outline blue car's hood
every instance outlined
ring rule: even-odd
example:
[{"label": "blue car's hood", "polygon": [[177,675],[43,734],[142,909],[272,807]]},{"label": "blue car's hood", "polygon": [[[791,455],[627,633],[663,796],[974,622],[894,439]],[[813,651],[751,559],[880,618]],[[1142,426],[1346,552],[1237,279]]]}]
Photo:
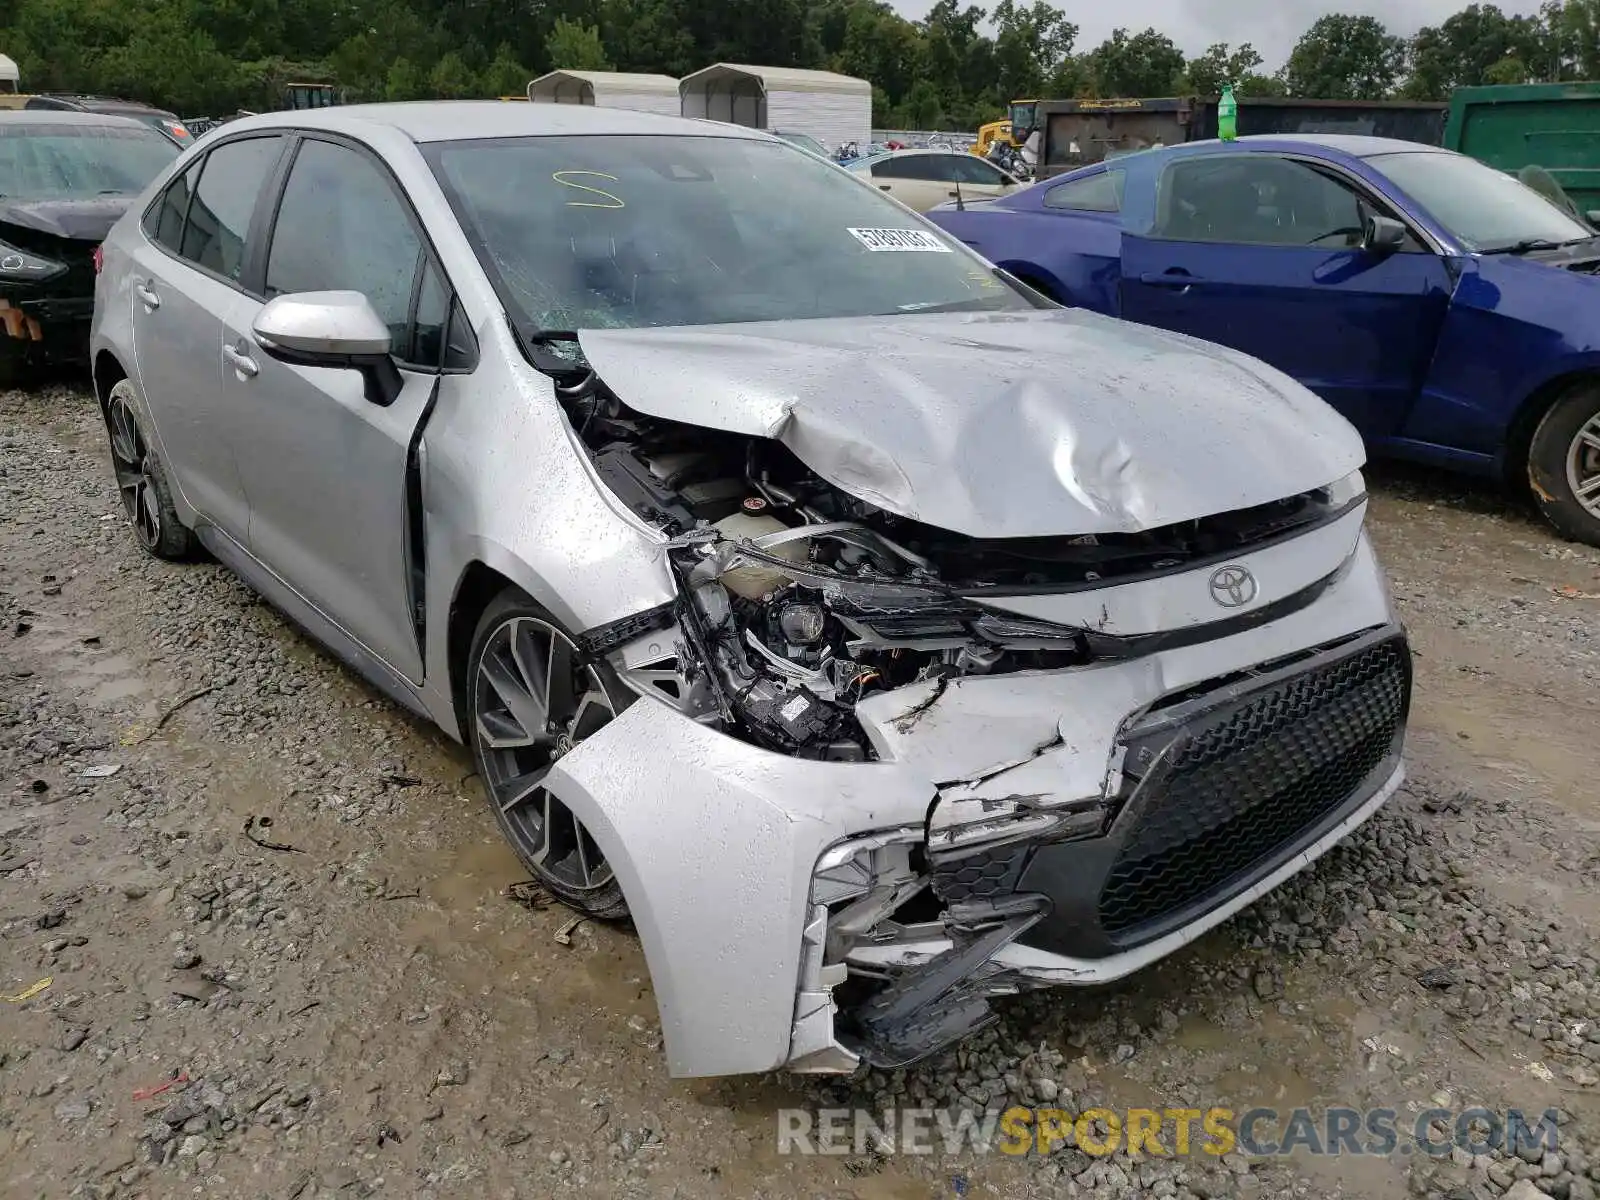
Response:
[{"label": "blue car's hood", "polygon": [[817,474],[843,490],[893,513],[970,536],[1000,538],[1140,531],[1268,503],[1335,482],[1361,467],[1365,456],[1359,435],[1343,418],[1288,376],[1244,355],[1202,341],[1074,309],[997,314],[934,314],[580,332],[582,350],[601,379],[631,408],[656,417],[780,441]]}]

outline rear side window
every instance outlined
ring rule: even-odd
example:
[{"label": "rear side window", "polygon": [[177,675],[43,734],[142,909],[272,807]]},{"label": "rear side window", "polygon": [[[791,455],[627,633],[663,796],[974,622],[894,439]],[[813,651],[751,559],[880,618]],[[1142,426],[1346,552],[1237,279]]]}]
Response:
[{"label": "rear side window", "polygon": [[1050,188],[1046,193],[1042,202],[1045,207],[1083,212],[1116,213],[1121,211],[1125,177],[1123,170],[1106,170],[1085,178],[1075,179]]},{"label": "rear side window", "polygon": [[181,250],[183,225],[189,205],[193,181],[197,174],[196,168],[192,167],[170,182],[146,212],[143,224],[144,231],[151,239],[175,254]]},{"label": "rear side window", "polygon": [[899,179],[931,181],[938,181],[942,176],[936,169],[936,165],[928,155],[914,155],[910,156],[890,158],[872,166],[872,175],[876,178]]},{"label": "rear side window", "polygon": [[247,250],[246,239],[254,209],[276,164],[282,143],[279,137],[250,138],[218,146],[205,158],[183,229],[180,256],[224,278],[238,282],[244,266]]}]

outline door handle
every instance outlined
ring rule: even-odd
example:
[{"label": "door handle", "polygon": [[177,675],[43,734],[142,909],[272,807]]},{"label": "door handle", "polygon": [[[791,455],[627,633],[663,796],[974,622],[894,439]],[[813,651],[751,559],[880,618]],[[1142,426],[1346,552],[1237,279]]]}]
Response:
[{"label": "door handle", "polygon": [[879,190],[890,191],[893,185],[889,184],[880,184],[878,186]]},{"label": "door handle", "polygon": [[1146,285],[1186,289],[1193,285],[1208,282],[1202,278],[1180,271],[1171,271],[1163,273],[1147,273],[1139,276],[1139,282]]},{"label": "door handle", "polygon": [[135,296],[145,309],[152,312],[159,308],[161,303],[159,295],[153,290],[143,283],[136,283],[134,287]]},{"label": "door handle", "polygon": [[255,359],[239,347],[245,347],[246,343],[241,339],[237,346],[224,346],[223,355],[227,362],[237,371],[246,378],[254,378],[259,372],[259,366]]}]

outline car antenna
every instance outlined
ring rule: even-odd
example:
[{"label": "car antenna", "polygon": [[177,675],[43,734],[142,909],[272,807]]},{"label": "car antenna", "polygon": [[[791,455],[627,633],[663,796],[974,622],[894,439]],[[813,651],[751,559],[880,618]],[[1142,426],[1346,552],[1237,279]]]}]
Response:
[{"label": "car antenna", "polygon": [[959,178],[954,181],[955,185],[954,195],[956,200],[956,207],[957,211],[965,211],[965,207],[961,189],[961,182]]}]

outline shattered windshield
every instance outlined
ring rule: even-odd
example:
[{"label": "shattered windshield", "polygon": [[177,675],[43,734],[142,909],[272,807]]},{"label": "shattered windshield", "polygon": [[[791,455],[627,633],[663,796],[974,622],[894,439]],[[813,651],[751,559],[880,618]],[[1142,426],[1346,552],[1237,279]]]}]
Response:
[{"label": "shattered windshield", "polygon": [[966,248],[835,166],[785,144],[738,138],[618,135],[580,138],[536,137],[438,143],[426,148],[430,161],[482,263],[514,317],[529,330],[670,326],[941,311],[1022,310],[1037,306]]}]

